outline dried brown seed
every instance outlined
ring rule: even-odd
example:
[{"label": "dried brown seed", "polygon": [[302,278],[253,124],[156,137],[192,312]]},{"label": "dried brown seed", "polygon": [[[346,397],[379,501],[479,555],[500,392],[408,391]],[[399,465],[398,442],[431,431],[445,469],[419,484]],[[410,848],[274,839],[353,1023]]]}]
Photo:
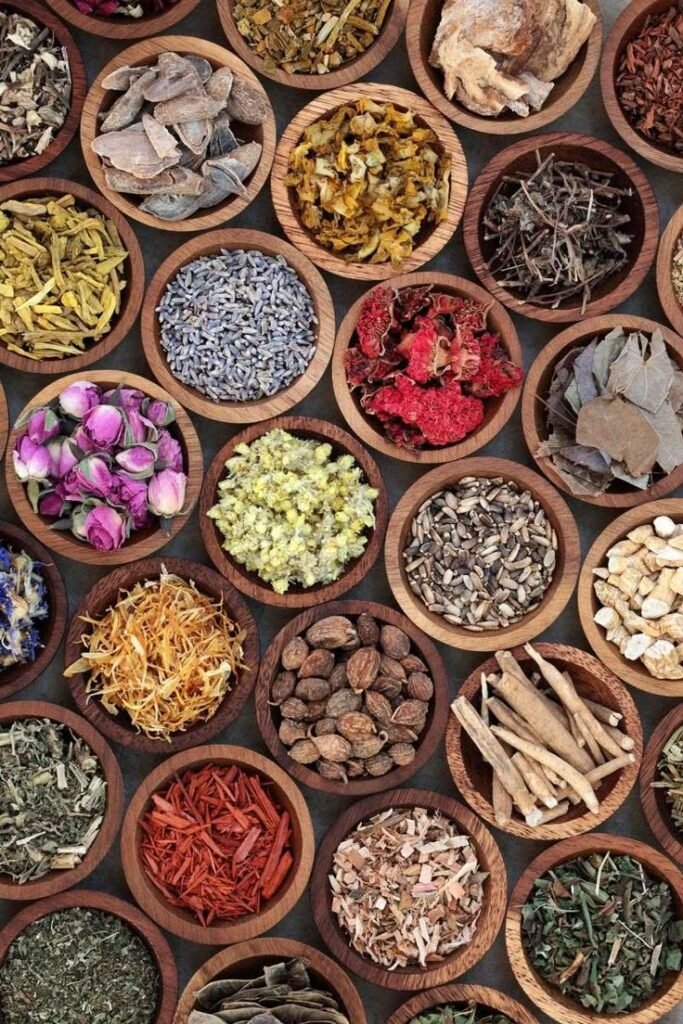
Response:
[{"label": "dried brown seed", "polygon": [[307,702],[315,702],[325,700],[330,696],[330,689],[329,682],[325,679],[311,677],[302,679],[298,682],[295,691],[295,696]]},{"label": "dried brown seed", "polygon": [[321,649],[317,649],[310,652],[300,666],[298,672],[299,678],[316,677],[327,679],[330,675],[334,667],[335,661],[335,655],[329,650]]},{"label": "dried brown seed", "polygon": [[327,760],[337,763],[346,761],[351,754],[351,743],[342,736],[335,734],[329,734],[313,738],[311,742],[315,744],[320,755]]},{"label": "dried brown seed", "polygon": [[391,624],[385,624],[381,627],[380,636],[380,645],[384,653],[390,657],[399,660],[408,656],[411,649],[411,641],[407,634],[399,628]]},{"label": "dried brown seed", "polygon": [[283,718],[287,718],[302,721],[308,719],[308,705],[301,700],[295,697],[289,697],[280,704],[280,712]]},{"label": "dried brown seed", "polygon": [[312,728],[313,728],[313,735],[318,736],[330,734],[336,732],[336,720],[332,718],[327,717],[317,720]]},{"label": "dried brown seed", "polygon": [[281,659],[282,665],[284,669],[297,671],[309,653],[309,647],[304,638],[299,636],[293,638],[287,643],[283,649]]},{"label": "dried brown seed", "polygon": [[362,738],[374,735],[376,731],[376,727],[371,717],[360,712],[349,712],[337,718],[337,731],[343,736],[349,740],[355,742]]},{"label": "dried brown seed", "polygon": [[329,677],[330,686],[333,693],[347,685],[347,680],[346,663],[337,663],[334,667]]},{"label": "dried brown seed", "polygon": [[418,732],[414,729],[408,727],[394,722],[390,722],[382,725],[382,729],[386,733],[388,742],[393,744],[398,743],[411,743],[418,739]]},{"label": "dried brown seed", "polygon": [[392,722],[409,727],[422,727],[425,721],[428,709],[428,705],[422,701],[414,699],[410,699],[405,701],[396,708],[392,716]]},{"label": "dried brown seed", "polygon": [[340,648],[349,641],[357,637],[356,630],[348,618],[341,616],[328,616],[312,624],[306,632],[306,639],[312,647],[317,648],[333,649]]},{"label": "dried brown seed", "polygon": [[296,684],[296,677],[294,673],[290,671],[285,671],[278,674],[273,682],[271,689],[271,703],[278,705],[293,695]]},{"label": "dried brown seed", "polygon": [[352,755],[357,758],[364,759],[373,757],[381,751],[386,742],[386,738],[384,734],[367,737],[357,740],[352,743]]},{"label": "dried brown seed", "polygon": [[291,719],[284,719],[280,725],[278,733],[281,742],[287,746],[291,746],[298,741],[306,738],[307,733],[304,725]]},{"label": "dried brown seed", "polygon": [[403,685],[401,680],[387,676],[379,675],[372,684],[372,691],[377,692],[381,694],[391,701],[399,697],[403,689]]},{"label": "dried brown seed", "polygon": [[362,776],[366,774],[363,760],[348,760],[344,766],[349,778],[354,778]]},{"label": "dried brown seed", "polygon": [[407,657],[400,659],[403,667],[408,674],[415,672],[428,672],[427,666],[423,660],[415,654],[411,653]]},{"label": "dried brown seed", "polygon": [[290,757],[299,764],[311,764],[318,760],[320,756],[318,748],[312,740],[308,739],[303,739],[295,743],[288,752]]},{"label": "dried brown seed", "polygon": [[316,764],[316,770],[321,777],[334,781],[347,782],[347,774],[344,764],[339,764],[322,759]]},{"label": "dried brown seed", "polygon": [[380,635],[380,630],[377,622],[372,616],[366,613],[361,613],[356,622],[356,627],[360,641],[363,646],[378,646]]},{"label": "dried brown seed", "polygon": [[380,663],[380,654],[375,648],[362,647],[352,653],[346,664],[348,682],[354,690],[364,690],[371,686],[378,674]]},{"label": "dried brown seed", "polygon": [[411,764],[415,758],[416,754],[415,747],[410,743],[396,743],[388,748],[387,752],[394,763],[399,766],[405,766]]},{"label": "dried brown seed", "polygon": [[407,674],[403,666],[400,661],[388,655],[382,654],[380,664],[380,674],[403,681],[407,680]]},{"label": "dried brown seed", "polygon": [[377,777],[384,775],[391,771],[394,765],[392,758],[386,752],[382,752],[364,761],[364,767],[366,772],[372,776]]},{"label": "dried brown seed", "polygon": [[418,700],[427,702],[432,699],[434,692],[434,685],[432,679],[424,673],[420,672],[412,672],[408,678],[406,689],[409,696]]},{"label": "dried brown seed", "polygon": [[369,715],[380,722],[390,722],[393,711],[392,706],[388,698],[382,694],[374,690],[367,690],[364,695],[365,703],[365,709]]},{"label": "dried brown seed", "polygon": [[357,633],[351,638],[346,642],[342,645],[341,650],[344,651],[349,652],[353,651],[357,649],[361,646],[361,642],[359,637]]},{"label": "dried brown seed", "polygon": [[331,694],[326,703],[326,717],[336,718],[349,712],[358,711],[362,704],[362,694],[348,690],[341,690]]},{"label": "dried brown seed", "polygon": [[306,706],[307,707],[306,720],[314,722],[323,718],[326,717],[326,709],[327,703],[325,699],[308,702]]}]

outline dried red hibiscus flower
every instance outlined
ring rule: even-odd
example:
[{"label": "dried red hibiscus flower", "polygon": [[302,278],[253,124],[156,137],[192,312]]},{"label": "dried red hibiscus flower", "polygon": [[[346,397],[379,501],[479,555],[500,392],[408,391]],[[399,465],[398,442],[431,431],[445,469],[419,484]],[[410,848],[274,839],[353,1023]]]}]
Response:
[{"label": "dried red hibiscus flower", "polygon": [[381,287],[373,290],[362,305],[355,336],[346,354],[346,375],[350,389],[357,392],[362,410],[379,420],[386,436],[398,446],[407,448],[442,447],[459,442],[476,430],[485,417],[485,402],[519,386],[523,370],[509,360],[498,335],[486,331],[487,310],[484,305],[473,300],[435,291],[429,285],[393,290]]}]

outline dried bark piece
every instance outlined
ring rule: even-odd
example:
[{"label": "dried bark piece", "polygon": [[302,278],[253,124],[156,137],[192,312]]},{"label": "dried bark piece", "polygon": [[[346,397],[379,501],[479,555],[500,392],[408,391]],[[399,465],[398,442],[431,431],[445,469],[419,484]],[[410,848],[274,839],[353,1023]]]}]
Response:
[{"label": "dried bark piece", "polygon": [[160,123],[166,125],[177,125],[193,121],[215,118],[225,107],[224,101],[214,99],[201,92],[187,92],[182,95],[173,99],[157,103],[154,108],[154,117]]},{"label": "dried bark piece", "polygon": [[267,97],[259,87],[242,77],[236,77],[233,83],[232,89],[225,105],[225,110],[231,118],[247,125],[261,125],[268,117],[269,105]]},{"label": "dried bark piece", "polygon": [[203,158],[209,145],[212,135],[212,122],[208,119],[199,119],[173,125],[174,130],[183,144],[195,155]]},{"label": "dried bark piece", "polygon": [[93,140],[92,148],[95,153],[111,162],[112,165],[120,170],[128,172],[139,178],[151,178],[177,163],[177,158],[171,157],[163,159],[158,156],[144,131],[126,129],[101,135]]},{"label": "dried bark piece", "polygon": [[200,208],[200,199],[195,197],[173,194],[164,194],[156,196],[148,196],[140,206],[142,211],[167,221],[178,221],[190,216]]},{"label": "dried bark piece", "polygon": [[119,91],[125,91],[148,70],[144,66],[132,67],[127,65],[116,69],[106,76],[101,83],[102,88],[106,90]]},{"label": "dried bark piece", "polygon": [[143,113],[142,118],[142,125],[149,141],[157,154],[161,158],[175,157],[180,158],[180,151],[177,141],[170,132],[150,115]]},{"label": "dried bark piece", "polygon": [[152,195],[173,192],[180,195],[200,196],[204,181],[201,176],[186,168],[180,167],[170,168],[151,178],[137,178],[133,175],[113,167],[105,167],[104,174],[107,186],[121,193],[140,195]]},{"label": "dried bark piece", "polygon": [[223,111],[214,122],[212,133],[209,145],[209,153],[210,157],[217,157],[225,155],[238,148],[240,144],[234,134],[230,125],[230,117]]},{"label": "dried bark piece", "polygon": [[233,87],[234,81],[234,75],[231,69],[227,67],[221,67],[214,72],[206,83],[205,88],[208,95],[214,99],[226,103]]},{"label": "dried bark piece", "polygon": [[153,68],[149,68],[138,78],[133,81],[127,90],[112,104],[100,126],[100,133],[107,133],[124,129],[133,123],[142,109],[145,101],[143,93],[146,86],[156,78],[157,71]]},{"label": "dried bark piece", "polygon": [[197,55],[191,54],[185,56],[185,60],[192,65],[200,80],[204,84],[209,80],[213,72],[212,66],[208,60]]}]

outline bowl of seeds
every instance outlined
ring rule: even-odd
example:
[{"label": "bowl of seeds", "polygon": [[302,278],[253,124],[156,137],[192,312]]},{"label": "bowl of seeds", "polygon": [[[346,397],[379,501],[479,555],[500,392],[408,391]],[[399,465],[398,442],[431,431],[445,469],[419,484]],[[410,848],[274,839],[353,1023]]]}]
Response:
[{"label": "bowl of seeds", "polygon": [[142,341],[148,363],[156,378],[182,405],[207,418],[224,422],[249,423],[280,415],[302,400],[320,380],[332,353],[335,325],[334,306],[324,279],[311,262],[286,241],[259,231],[234,229],[203,234],[179,247],[159,268],[146,293],[141,322]]},{"label": "bowl of seeds", "polygon": [[661,237],[657,255],[656,270],[656,281],[659,300],[666,317],[680,336],[683,330],[683,207],[679,207],[671,218]]},{"label": "bowl of seeds", "polygon": [[485,986],[466,984],[452,984],[418,993],[397,1008],[384,1024],[538,1024],[532,1014],[514,998],[506,993]]},{"label": "bowl of seeds", "polygon": [[[644,174],[628,156],[602,140],[579,134],[549,133],[514,143],[496,154],[482,170],[473,185],[464,218],[464,243],[471,265],[484,287],[512,311],[550,323],[570,322],[605,313],[624,302],[641,284],[655,257],[659,228],[657,200]],[[534,257],[526,261],[521,254],[532,250]]]},{"label": "bowl of seeds", "polygon": [[163,33],[172,27],[198,7],[199,0],[113,0],[70,0],[47,0],[48,4],[66,21],[82,31],[115,40],[138,39]]},{"label": "bowl of seeds", "polygon": [[435,468],[416,481],[399,500],[389,523],[385,548],[386,572],[396,601],[410,619],[427,634],[460,650],[491,651],[532,640],[557,618],[573,593],[578,573],[580,556],[577,528],[571,512],[557,492],[539,475],[519,464],[492,457],[474,457]]},{"label": "bowl of seeds", "polygon": [[174,231],[202,231],[225,223],[243,211],[261,190],[270,172],[275,146],[275,121],[270,101],[254,73],[233,53],[211,42],[192,37],[164,36],[134,44],[114,57],[97,76],[86,97],[81,124],[81,144],[85,163],[99,190],[126,215],[152,228]]},{"label": "bowl of seeds", "polygon": [[679,704],[662,719],[654,731],[644,753],[640,779],[640,795],[643,811],[650,828],[660,844],[678,865],[683,863],[683,702]]}]

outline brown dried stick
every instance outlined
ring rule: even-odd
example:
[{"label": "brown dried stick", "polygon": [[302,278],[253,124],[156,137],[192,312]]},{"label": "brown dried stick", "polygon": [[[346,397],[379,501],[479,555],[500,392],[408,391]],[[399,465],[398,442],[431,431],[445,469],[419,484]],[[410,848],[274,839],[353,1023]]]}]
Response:
[{"label": "brown dried stick", "polygon": [[512,756],[511,761],[515,764],[531,792],[548,808],[557,807],[558,801],[547,784],[539,769],[538,761],[533,764],[526,758],[524,754],[518,751]]},{"label": "brown dried stick", "polygon": [[572,716],[577,729],[582,736],[592,758],[596,765],[603,763],[605,759],[599,745],[595,739],[583,718],[579,713]]},{"label": "brown dried stick", "polygon": [[509,824],[512,816],[513,804],[512,798],[503,785],[499,776],[493,769],[492,774],[492,805],[494,812],[495,821],[499,826],[503,827]]},{"label": "brown dried stick", "polygon": [[587,698],[582,698],[583,702],[596,718],[604,724],[615,727],[619,725],[623,718],[622,714],[594,701]]},{"label": "brown dried stick", "polygon": [[565,715],[563,708],[558,704],[551,700],[544,694],[540,693],[533,683],[526,675],[523,670],[510,651],[504,650],[495,652],[495,658],[502,672],[506,672],[513,676],[531,692],[536,694],[544,704],[546,711],[557,721],[565,727],[569,729],[569,716]]},{"label": "brown dried stick", "polygon": [[533,730],[531,726],[526,723],[502,701],[495,697],[490,697],[487,702],[487,706],[498,721],[525,739],[534,742],[542,738],[537,735]]}]

